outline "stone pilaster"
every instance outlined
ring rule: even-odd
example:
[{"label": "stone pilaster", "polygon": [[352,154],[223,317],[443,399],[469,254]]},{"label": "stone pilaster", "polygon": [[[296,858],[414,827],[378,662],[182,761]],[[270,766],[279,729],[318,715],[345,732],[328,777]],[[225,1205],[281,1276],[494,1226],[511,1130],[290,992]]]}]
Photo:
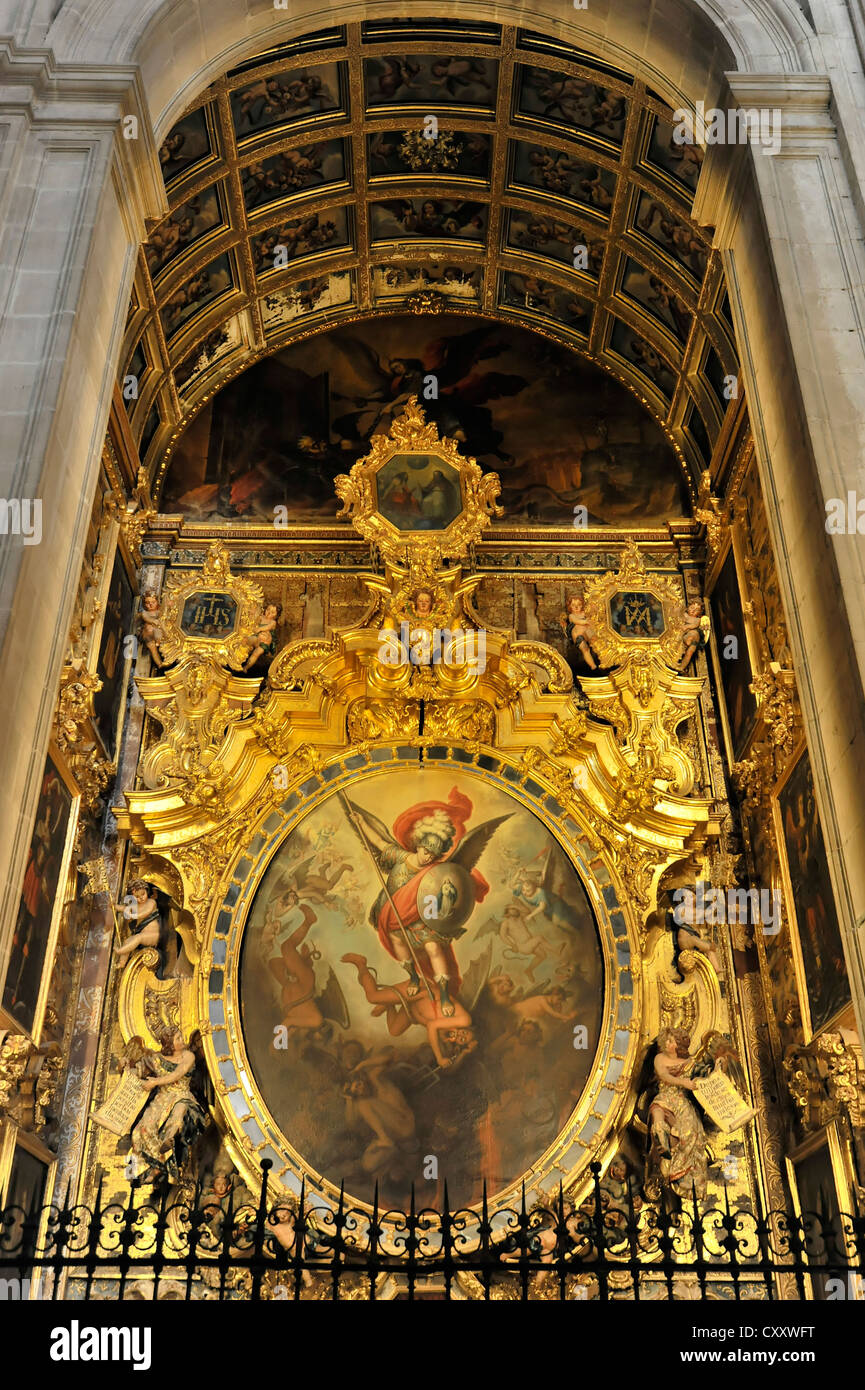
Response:
[{"label": "stone pilaster", "polygon": [[789,628],[819,806],[860,1028],[865,1024],[865,955],[863,941],[865,888],[865,624],[865,536],[827,534],[825,502],[853,490],[865,498],[862,444],[865,434],[865,272],[863,233],[832,114],[830,79],[816,74],[774,75],[729,74],[730,107],[767,109],[781,113],[781,148],[774,156],[756,147],[710,146],[694,211],[699,220],[715,227],[727,275],[757,458]]},{"label": "stone pilaster", "polygon": [[[41,539],[29,545],[18,535],[0,536],[0,703],[6,728],[16,731],[3,747],[4,794],[0,808],[0,968],[5,960],[33,819],[101,454],[130,284],[146,217],[158,216],[165,205],[158,160],[136,69],[57,65],[49,54],[23,51],[8,42],[0,44],[0,251],[4,296],[0,310],[0,496],[41,502]],[[130,115],[138,124],[127,124],[130,140],[123,137],[123,118]]]}]

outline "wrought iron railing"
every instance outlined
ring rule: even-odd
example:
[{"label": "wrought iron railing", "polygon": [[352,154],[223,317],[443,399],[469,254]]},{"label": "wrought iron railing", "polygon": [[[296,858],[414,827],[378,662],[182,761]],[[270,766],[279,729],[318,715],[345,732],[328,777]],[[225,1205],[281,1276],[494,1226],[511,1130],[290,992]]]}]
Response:
[{"label": "wrought iron railing", "polygon": [[484,1199],[478,1208],[451,1210],[446,1195],[439,1209],[418,1206],[413,1195],[408,1211],[381,1210],[377,1197],[370,1206],[352,1205],[343,1195],[331,1206],[310,1203],[304,1190],[297,1201],[269,1201],[266,1163],[258,1200],[235,1203],[234,1188],[220,1195],[198,1188],[181,1199],[167,1192],[156,1198],[133,1182],[127,1193],[104,1201],[101,1186],[91,1207],[66,1202],[30,1212],[14,1207],[0,1213],[0,1295],[57,1299],[423,1299],[703,1299],[756,1300],[862,1297],[865,1290],[865,1216],[794,1215],[687,1200],[673,1208],[662,1194],[650,1204],[629,1184],[613,1199],[593,1164],[593,1191],[576,1207],[560,1190],[548,1204],[495,1209]]}]

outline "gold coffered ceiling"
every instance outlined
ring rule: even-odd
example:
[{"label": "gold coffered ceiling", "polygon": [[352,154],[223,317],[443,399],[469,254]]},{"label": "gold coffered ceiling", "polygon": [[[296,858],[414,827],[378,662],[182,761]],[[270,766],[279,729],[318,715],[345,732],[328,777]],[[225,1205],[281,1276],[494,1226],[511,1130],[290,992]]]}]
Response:
[{"label": "gold coffered ceiling", "polygon": [[636,391],[679,448],[693,479],[708,463],[727,411],[723,378],[738,371],[720,260],[689,215],[700,169],[700,151],[672,141],[672,111],[641,82],[538,34],[493,26],[394,22],[325,29],[265,54],[215,82],[175,126],[160,152],[170,211],[142,250],[124,346],[121,378],[135,376],[139,395],[127,402],[134,437],[157,483],[182,427],[220,385],[262,355],[332,323],[374,314],[443,308],[522,322],[592,358]]}]

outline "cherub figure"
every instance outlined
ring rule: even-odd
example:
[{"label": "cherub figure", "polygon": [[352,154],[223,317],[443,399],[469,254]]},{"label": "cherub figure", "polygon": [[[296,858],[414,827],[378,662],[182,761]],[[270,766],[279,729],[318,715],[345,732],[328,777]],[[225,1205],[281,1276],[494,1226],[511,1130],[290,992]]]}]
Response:
[{"label": "cherub figure", "polygon": [[162,943],[162,925],[159,911],[151,886],[142,879],[135,879],[129,883],[129,894],[134,900],[133,904],[126,901],[123,905],[124,914],[130,922],[131,933],[128,939],[117,949],[117,959],[122,968],[133,952],[141,947],[150,946],[159,948]]},{"label": "cherub figure", "polygon": [[185,134],[179,130],[168,134],[159,151],[159,159],[163,169],[171,162],[180,158],[182,149],[185,143]]},{"label": "cherub figure", "polygon": [[155,667],[161,670],[163,665],[160,649],[160,645],[164,638],[164,632],[161,621],[159,595],[153,590],[147,590],[144,594],[142,600],[142,607],[139,619],[141,639],[149,652]]},{"label": "cherub figure", "polygon": [[587,618],[584,599],[578,595],[572,595],[567,600],[565,613],[561,615],[560,622],[563,629],[577,648],[586,664],[593,670],[598,670],[598,662],[591,646],[591,641],[594,631]]},{"label": "cherub figure", "polygon": [[672,901],[675,905],[667,911],[667,925],[673,934],[675,943],[679,951],[684,950],[698,951],[706,956],[720,977],[721,967],[717,952],[711,939],[707,939],[700,933],[696,917],[696,890],[684,889],[673,893]]},{"label": "cherub figure", "polygon": [[[302,1254],[305,1250],[315,1252],[315,1241],[311,1234],[302,1227],[299,1231],[297,1214],[292,1206],[286,1203],[281,1203],[272,1209],[267,1218],[264,1235],[274,1238],[265,1242],[265,1254],[278,1254],[277,1245],[289,1255]],[[314,1282],[309,1270],[303,1269],[300,1276],[304,1287],[309,1288]]]},{"label": "cherub figure", "polygon": [[229,1234],[230,1248],[238,1253],[244,1253],[248,1245],[248,1235],[255,1222],[257,1204],[255,1197],[236,1172],[220,1169],[211,1174],[209,1185],[203,1188],[201,1195],[201,1209],[206,1225],[210,1231],[215,1245],[224,1241],[226,1221],[231,1211],[231,1224]]},{"label": "cherub figure", "polygon": [[428,618],[432,611],[434,596],[430,590],[422,588],[418,590],[414,598],[413,603],[415,614],[420,618]]},{"label": "cherub figure", "polygon": [[703,640],[703,603],[701,599],[697,598],[691,601],[687,607],[682,634],[683,652],[678,665],[679,673],[685,673],[692,662]]},{"label": "cherub figure", "polygon": [[265,606],[253,630],[252,635],[254,645],[243,667],[246,672],[259,661],[262,656],[275,654],[276,646],[275,630],[281,613],[281,605],[270,603]]}]

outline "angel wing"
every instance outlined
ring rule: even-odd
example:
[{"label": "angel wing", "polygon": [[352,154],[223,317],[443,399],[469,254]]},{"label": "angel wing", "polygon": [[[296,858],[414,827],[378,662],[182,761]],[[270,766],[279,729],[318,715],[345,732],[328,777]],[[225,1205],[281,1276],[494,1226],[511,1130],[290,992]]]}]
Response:
[{"label": "angel wing", "polygon": [[475,940],[479,941],[491,935],[498,935],[500,928],[500,921],[495,917],[491,916],[480,926],[475,935]]},{"label": "angel wing", "polygon": [[424,356],[424,366],[426,370],[435,371],[439,378],[440,388],[458,386],[476,368],[479,361],[484,361],[500,355],[506,349],[504,340],[496,336],[493,326],[485,324],[480,328],[461,335],[435,341],[427,350]]},{"label": "angel wing", "polygon": [[461,393],[474,405],[481,405],[490,401],[518,395],[527,386],[527,379],[517,375],[490,371],[488,372],[475,372],[460,384]]},{"label": "angel wing", "polygon": [[134,1035],[125,1045],[116,1059],[120,1072],[131,1071],[140,1079],[158,1074],[160,1058],[160,1052],[150,1047],[141,1035]]},{"label": "angel wing", "polygon": [[534,997],[546,995],[551,992],[553,986],[548,982],[543,981],[535,983],[528,988],[521,991],[519,997],[515,1002],[521,1002]]},{"label": "angel wing", "polygon": [[457,863],[469,873],[478,862],[498,827],[513,816],[513,812],[501,816],[489,819],[468,833],[462,841],[450,861]]},{"label": "angel wing", "polygon": [[561,856],[551,847],[548,852],[547,862],[545,867],[542,881],[544,890],[555,897],[567,899],[568,890],[573,886],[573,874],[565,869]]},{"label": "angel wing", "polygon": [[316,1001],[321,1012],[324,1017],[338,1024],[341,1028],[346,1029],[350,1026],[350,1017],[347,1002],[339,982],[332,968],[329,968],[324,988],[316,997]]},{"label": "angel wing", "polygon": [[293,881],[293,885],[300,895],[312,866],[314,855],[310,855],[291,871],[289,876]]},{"label": "angel wing", "polygon": [[306,883],[312,869],[313,862],[316,857],[314,853],[297,865],[282,868],[269,886],[268,906],[279,899],[287,890],[293,889],[301,900],[323,901],[317,888],[307,888]]},{"label": "angel wing", "polygon": [[[199,946],[195,933],[194,919],[188,910],[180,908],[171,899],[166,917],[166,921],[169,938],[174,937],[174,961],[168,956],[169,962],[167,972],[170,976],[179,975],[185,977],[190,975],[200,953]],[[182,949],[177,949],[178,938]]]},{"label": "angel wing", "polygon": [[373,400],[387,399],[389,395],[390,376],[379,354],[361,338],[348,335],[343,338],[339,346],[340,354],[344,358],[346,367],[355,375],[348,388],[350,395],[346,396],[340,395],[340,399],[351,399],[362,395]]},{"label": "angel wing", "polygon": [[281,867],[273,879],[268,881],[269,894],[268,903],[280,897],[289,887],[294,885],[296,870],[292,867]]},{"label": "angel wing", "polygon": [[728,1038],[718,1030],[710,1030],[705,1034],[692,1062],[691,1076],[708,1075],[716,1065],[727,1074],[729,1078],[744,1094],[748,1094],[746,1078],[740,1055]]}]

